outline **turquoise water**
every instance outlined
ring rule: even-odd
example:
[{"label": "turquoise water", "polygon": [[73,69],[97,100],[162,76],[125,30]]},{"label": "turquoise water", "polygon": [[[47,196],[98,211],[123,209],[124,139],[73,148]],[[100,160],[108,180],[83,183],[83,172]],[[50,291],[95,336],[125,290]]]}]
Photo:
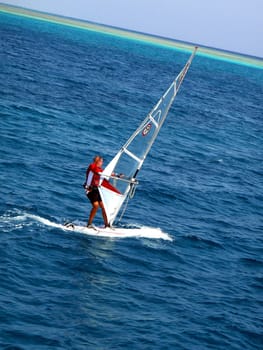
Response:
[{"label": "turquoise water", "polygon": [[[183,66],[189,54],[95,33],[8,15],[0,15],[1,47],[0,114],[1,150],[0,173],[1,186],[0,227],[1,282],[0,287],[1,323],[0,348],[8,349],[262,349],[263,230],[262,159],[263,140],[262,111],[263,71],[201,57],[196,57],[169,115],[139,176],[140,185],[123,219],[123,224],[160,228],[172,237],[173,241],[140,238],[126,239],[107,239],[70,232],[45,224],[44,218],[56,224],[71,220],[85,225],[90,207],[81,187],[87,166],[95,153],[101,153],[107,163],[156,102]],[[99,214],[96,223],[101,223]]]}]

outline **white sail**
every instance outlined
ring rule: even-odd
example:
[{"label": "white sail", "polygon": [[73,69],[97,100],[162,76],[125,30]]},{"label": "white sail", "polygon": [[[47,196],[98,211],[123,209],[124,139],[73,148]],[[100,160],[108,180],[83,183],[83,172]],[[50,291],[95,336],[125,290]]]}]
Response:
[{"label": "white sail", "polygon": [[137,183],[136,178],[138,173],[141,168],[143,163],[165,120],[169,110],[187,72],[195,55],[197,48],[196,47],[188,61],[176,78],[165,93],[140,125],[104,170],[101,176],[101,180],[99,190],[105,209],[109,224],[112,225],[122,206],[125,200],[132,192]]}]

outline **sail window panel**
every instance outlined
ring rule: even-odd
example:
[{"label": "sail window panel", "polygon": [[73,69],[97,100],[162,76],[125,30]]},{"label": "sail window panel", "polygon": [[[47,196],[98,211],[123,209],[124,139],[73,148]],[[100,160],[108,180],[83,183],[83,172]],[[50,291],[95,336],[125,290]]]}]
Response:
[{"label": "sail window panel", "polygon": [[135,137],[128,147],[127,149],[135,155],[140,159],[143,159],[148,148],[151,143],[156,130],[156,127],[154,123],[148,118],[148,120],[141,126],[140,131]]},{"label": "sail window panel", "polygon": [[110,183],[122,193],[124,194],[129,186],[130,185],[129,181],[132,177],[133,179],[134,174],[136,171],[139,164],[139,162],[135,160],[135,159],[123,152],[120,157],[114,169],[114,174],[117,175],[110,179]]}]

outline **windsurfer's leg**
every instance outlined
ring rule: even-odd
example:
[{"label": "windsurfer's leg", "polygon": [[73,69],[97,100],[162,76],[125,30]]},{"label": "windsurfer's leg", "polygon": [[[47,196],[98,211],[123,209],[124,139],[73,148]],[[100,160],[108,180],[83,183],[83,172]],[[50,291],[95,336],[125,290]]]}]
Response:
[{"label": "windsurfer's leg", "polygon": [[99,206],[99,202],[95,202],[93,203],[92,204],[92,209],[91,209],[89,218],[88,222],[88,226],[91,225],[95,216]]},{"label": "windsurfer's leg", "polygon": [[108,226],[108,222],[106,212],[102,201],[98,203],[100,204],[99,205],[102,211],[102,215],[104,222],[106,228]]}]

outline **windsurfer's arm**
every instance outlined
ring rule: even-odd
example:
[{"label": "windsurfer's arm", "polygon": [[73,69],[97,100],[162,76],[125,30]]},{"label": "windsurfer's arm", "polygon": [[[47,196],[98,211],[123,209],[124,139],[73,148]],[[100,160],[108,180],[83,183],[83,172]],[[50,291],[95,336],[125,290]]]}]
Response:
[{"label": "windsurfer's arm", "polygon": [[86,190],[90,190],[90,187],[92,183],[94,174],[97,174],[96,169],[97,171],[96,167],[97,168],[95,164],[91,164],[87,169],[86,174],[86,178],[84,183],[83,186]]},{"label": "windsurfer's arm", "polygon": [[85,188],[87,187],[87,184],[89,172],[89,166],[86,171],[86,177],[84,182],[82,186]]}]

